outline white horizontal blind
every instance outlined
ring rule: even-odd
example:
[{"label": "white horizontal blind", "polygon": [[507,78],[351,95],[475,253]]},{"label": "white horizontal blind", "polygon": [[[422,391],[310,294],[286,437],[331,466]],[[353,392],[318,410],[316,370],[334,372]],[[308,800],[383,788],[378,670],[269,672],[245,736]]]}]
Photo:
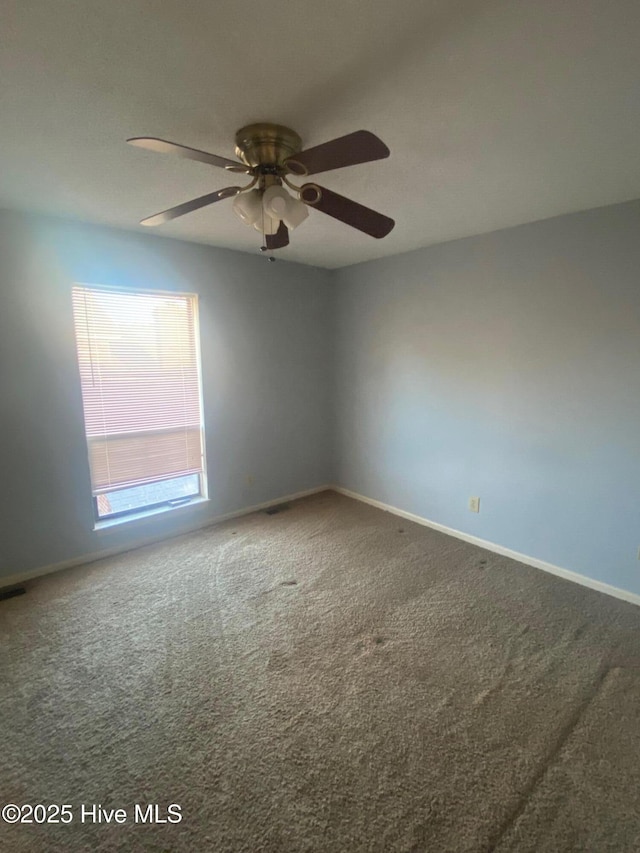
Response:
[{"label": "white horizontal blind", "polygon": [[197,296],[182,293],[130,292],[75,286],[73,290],[73,306],[84,413],[93,491],[94,495],[122,488],[203,472],[203,435],[198,362],[196,313]]}]

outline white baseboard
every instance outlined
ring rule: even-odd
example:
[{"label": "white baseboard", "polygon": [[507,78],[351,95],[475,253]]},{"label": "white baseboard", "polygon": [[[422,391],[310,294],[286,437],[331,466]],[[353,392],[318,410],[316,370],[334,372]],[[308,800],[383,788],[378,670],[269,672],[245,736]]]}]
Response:
[{"label": "white baseboard", "polygon": [[183,526],[169,535],[161,534],[140,538],[128,544],[105,549],[15,575],[0,578],[0,588],[12,586],[56,572],[136,549],[266,509],[275,505],[330,490],[365,503],[395,515],[462,540],[498,554],[624,601],[640,606],[640,595],[627,591],[524,554],[400,509],[339,486],[327,484],[267,501],[193,524]]},{"label": "white baseboard", "polygon": [[266,509],[272,506],[295,500],[332,489],[331,485],[323,485],[317,487],[269,500],[262,503],[194,523],[184,525],[169,534],[159,534],[136,539],[127,544],[108,548],[86,554],[58,563],[45,566],[26,572],[0,578],[0,588],[14,586],[58,571],[93,562],[105,558],[180,536],[236,518]]},{"label": "white baseboard", "polygon": [[336,492],[370,505],[421,525],[425,526],[493,552],[589,588],[636,605],[640,606],[640,595],[613,586],[578,573],[512,550],[508,548],[435,522],[344,488],[335,485],[330,488]]}]

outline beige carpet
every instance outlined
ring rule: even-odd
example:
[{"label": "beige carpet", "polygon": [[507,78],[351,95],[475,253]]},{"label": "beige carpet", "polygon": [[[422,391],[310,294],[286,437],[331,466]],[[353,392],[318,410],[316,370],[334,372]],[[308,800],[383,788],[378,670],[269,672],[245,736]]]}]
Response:
[{"label": "beige carpet", "polygon": [[[7,851],[215,851],[234,853],[484,852],[640,851],[640,610],[332,493],[322,493],[271,517],[263,513],[33,582],[26,596],[0,603],[1,801],[16,803],[69,803],[75,818],[71,825],[0,825],[0,849]],[[150,825],[134,823],[134,804],[181,805],[182,823]],[[82,803],[127,809],[128,823],[120,825],[80,823]]]}]

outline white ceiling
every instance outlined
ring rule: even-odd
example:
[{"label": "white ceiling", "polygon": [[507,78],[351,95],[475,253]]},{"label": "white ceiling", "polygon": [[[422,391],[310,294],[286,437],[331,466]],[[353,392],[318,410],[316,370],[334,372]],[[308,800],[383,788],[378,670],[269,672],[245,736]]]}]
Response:
[{"label": "white ceiling", "polygon": [[[224,170],[134,148],[125,144],[127,136],[157,136],[232,157],[234,130],[252,121],[273,121],[294,127],[308,147],[361,128],[378,134],[391,149],[390,159],[323,174],[318,182],[394,217],[397,228],[380,242],[314,211],[279,254],[285,259],[332,268],[552,216],[640,197],[640,3],[636,0],[288,0],[6,0],[0,0],[0,206],[42,211],[135,229],[140,218],[231,183]],[[252,252],[258,251],[260,236],[237,221],[227,200],[158,228],[155,233]]]}]

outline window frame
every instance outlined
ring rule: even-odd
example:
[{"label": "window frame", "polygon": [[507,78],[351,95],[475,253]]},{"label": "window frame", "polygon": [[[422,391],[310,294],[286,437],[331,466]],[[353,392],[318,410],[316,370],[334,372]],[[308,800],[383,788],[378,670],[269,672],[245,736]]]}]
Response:
[{"label": "window frame", "polygon": [[[199,490],[192,494],[173,499],[169,499],[125,510],[115,512],[104,515],[99,515],[98,504],[98,495],[92,495],[94,511],[94,520],[97,524],[141,517],[147,512],[155,514],[160,509],[174,509],[207,499],[203,487],[204,475],[201,473],[188,476],[198,476]],[[124,487],[120,489],[114,489],[110,492],[103,492],[107,496],[118,491],[125,491],[131,487]],[[154,481],[157,482],[169,482],[180,477]]]},{"label": "window frame", "polygon": [[[197,473],[199,484],[199,491],[194,494],[151,504],[102,516],[98,515],[98,495],[93,495],[93,484],[90,476],[89,481],[94,525],[93,529],[98,531],[102,529],[152,516],[173,510],[184,509],[189,506],[209,501],[206,444],[206,433],[200,326],[200,294],[193,291],[185,291],[174,288],[157,288],[128,285],[116,285],[88,283],[81,281],[73,281],[71,295],[75,287],[92,290],[135,295],[179,296],[190,297],[193,301],[193,325],[195,345],[195,356],[198,384],[198,398],[200,413],[201,447],[202,471]],[[86,430],[84,403],[82,399],[78,345],[72,304],[72,317],[74,348],[81,396],[81,413],[87,459],[89,459],[89,442]],[[130,486],[120,489],[114,487],[113,492],[133,488]],[[168,480],[160,478],[149,485]]]}]

